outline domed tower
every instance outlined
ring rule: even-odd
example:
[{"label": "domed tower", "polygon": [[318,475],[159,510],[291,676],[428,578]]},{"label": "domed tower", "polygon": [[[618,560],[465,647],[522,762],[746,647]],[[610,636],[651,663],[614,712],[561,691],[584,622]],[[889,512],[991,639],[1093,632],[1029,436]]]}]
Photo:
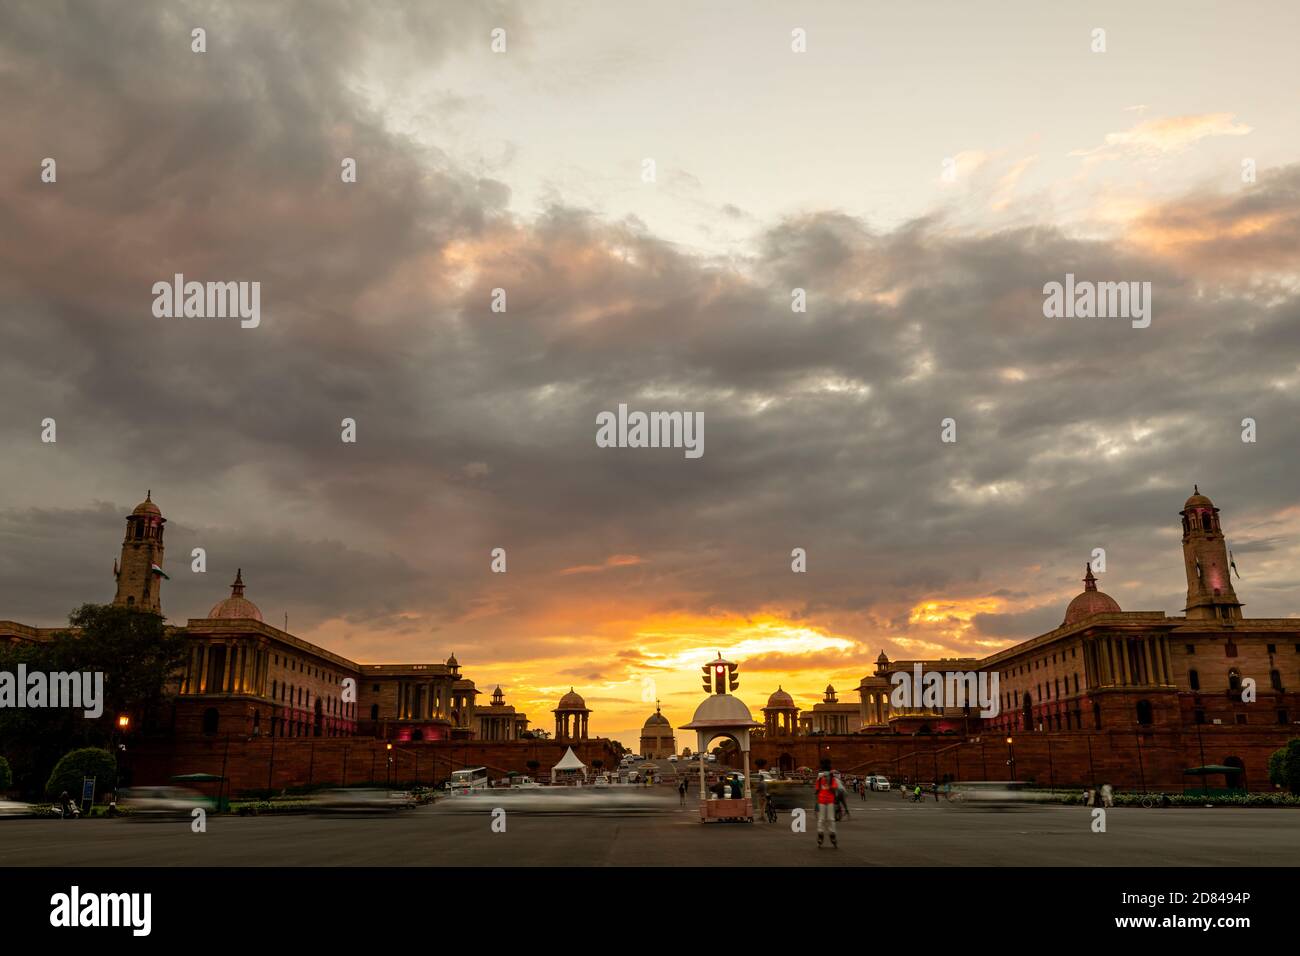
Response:
[{"label": "domed tower", "polygon": [[640,755],[648,759],[665,758],[676,753],[675,736],[670,722],[662,715],[660,706],[657,701],[656,711],[645,722],[641,732]]},{"label": "domed tower", "polygon": [[245,585],[242,579],[242,569],[237,569],[237,576],[231,587],[232,595],[213,606],[207,615],[208,619],[250,619],[255,621],[262,622],[263,618],[259,608],[244,596]]},{"label": "domed tower", "polygon": [[163,535],[165,522],[157,505],[151,502],[151,490],[126,519],[127,525],[119,562],[115,563],[114,572],[117,586],[113,604],[161,613],[160,598],[161,580],[168,578],[162,569],[164,557]]},{"label": "domed tower", "polygon": [[1229,559],[1219,517],[1219,509],[1194,486],[1194,494],[1188,498],[1181,513],[1183,528],[1183,547],[1188,588],[1185,613],[1188,618],[1203,619],[1238,620],[1242,618],[1241,607],[1231,583]]},{"label": "domed tower", "polygon": [[588,720],[591,712],[585,705],[584,699],[571,688],[561,699],[557,707],[552,712],[555,716],[555,740],[588,740]]},{"label": "domed tower", "polygon": [[1067,608],[1063,626],[1071,625],[1095,614],[1110,613],[1121,613],[1121,608],[1113,598],[1097,589],[1097,580],[1091,569],[1091,564],[1087,564],[1083,581],[1085,589],[1071,601]]},{"label": "domed tower", "polygon": [[767,738],[794,736],[797,732],[799,709],[791,696],[779,685],[777,691],[771,694],[766,706],[761,709],[764,716],[765,734]]}]

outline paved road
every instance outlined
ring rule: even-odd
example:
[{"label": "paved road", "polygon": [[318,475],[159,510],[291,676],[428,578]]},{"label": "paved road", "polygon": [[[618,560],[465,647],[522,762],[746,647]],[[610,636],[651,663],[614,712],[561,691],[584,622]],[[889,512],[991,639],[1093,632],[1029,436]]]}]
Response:
[{"label": "paved road", "polygon": [[[595,805],[542,813],[494,794],[381,816],[317,815],[209,818],[206,834],[192,834],[188,821],[84,820],[0,820],[0,865],[142,865],[215,866],[260,864],[283,866],[375,865],[758,866],[793,865],[943,866],[958,865],[1162,866],[1291,865],[1300,857],[1300,813],[1282,809],[1113,809],[1108,812],[1108,833],[1092,833],[1088,809],[1056,806],[995,811],[929,803],[911,806],[891,795],[871,794],[865,803],[853,797],[851,819],[839,823],[840,850],[817,849],[814,832],[792,833],[788,813],[775,824],[699,824],[693,804],[679,810],[676,794],[661,788],[645,792],[640,805],[607,810]],[[506,833],[492,833],[492,807],[506,805]]]}]

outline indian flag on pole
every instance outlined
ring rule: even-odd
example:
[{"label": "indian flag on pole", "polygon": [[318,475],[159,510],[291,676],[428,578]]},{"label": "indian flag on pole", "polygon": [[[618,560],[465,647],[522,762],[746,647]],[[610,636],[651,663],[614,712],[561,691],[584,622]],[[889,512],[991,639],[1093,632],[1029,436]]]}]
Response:
[{"label": "indian flag on pole", "polygon": [[152,572],[169,581],[170,577],[163,570],[160,566],[155,563],[151,563],[151,568]]}]

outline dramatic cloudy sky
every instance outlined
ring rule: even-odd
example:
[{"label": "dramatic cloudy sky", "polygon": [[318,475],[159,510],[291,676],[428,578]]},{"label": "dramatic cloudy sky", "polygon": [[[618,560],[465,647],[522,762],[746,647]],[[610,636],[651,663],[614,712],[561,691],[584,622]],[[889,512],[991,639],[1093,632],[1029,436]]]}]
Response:
[{"label": "dramatic cloudy sky", "polygon": [[[698,665],[719,650],[743,663],[741,694],[756,708],[780,682],[807,706],[830,681],[848,698],[875,656],[978,655],[1056,626],[1094,546],[1108,550],[1102,586],[1127,609],[1181,611],[1184,592],[1177,513],[1195,481],[1221,507],[1249,616],[1300,614],[1300,327],[1300,72],[1295,4],[879,4],[553,2],[168,4],[16,1],[0,9],[0,618],[54,626],[79,602],[108,599],[124,517],[149,489],[169,520],[164,610],[173,622],[204,615],[240,568],[267,620],[360,661],[435,661],[454,651],[481,688],[499,684],[544,727],[555,699],[573,684],[595,711],[592,728],[630,742],[657,693],[678,725],[698,702]],[[153,317],[151,284],[180,272],[192,279],[261,281],[262,325]],[[619,405],[705,414],[705,454],[596,447],[595,415]],[[1043,318],[1043,286],[1065,276],[1153,283],[1153,322]],[[489,573],[489,552],[506,548],[508,573]],[[190,573],[190,549],[208,552],[207,574]],[[808,550],[808,573],[790,572],[793,547]],[[359,182],[340,182],[342,158],[356,158]],[[358,442],[340,442],[342,418],[357,419]],[[957,443],[940,443],[942,418],[957,420]],[[1258,443],[1240,441],[1242,418],[1258,421]],[[207,53],[190,52],[193,27],[207,29]],[[43,158],[57,159],[57,184],[40,182]],[[39,441],[43,418],[57,419],[57,443]],[[807,289],[807,313],[791,312],[791,289]],[[508,311],[491,312],[492,289],[506,289]],[[793,29],[807,30],[807,53],[791,51]]]}]

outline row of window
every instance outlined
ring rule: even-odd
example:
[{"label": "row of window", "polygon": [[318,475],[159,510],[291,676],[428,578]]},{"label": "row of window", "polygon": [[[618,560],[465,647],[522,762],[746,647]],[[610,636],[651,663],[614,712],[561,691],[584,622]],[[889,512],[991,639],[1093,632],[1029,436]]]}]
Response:
[{"label": "row of window", "polygon": [[[1235,693],[1241,691],[1242,679],[1239,670],[1235,668],[1231,668],[1228,673],[1228,690]],[[1269,671],[1270,679],[1270,684],[1273,691],[1280,693],[1285,692],[1280,670],[1274,669]],[[1201,691],[1201,683],[1198,670],[1193,668],[1188,671],[1189,684],[1192,691]]]},{"label": "row of window", "polygon": [[[1000,679],[1005,681],[1010,676],[1022,675],[1032,670],[1037,670],[1040,666],[1046,668],[1049,664],[1049,657],[1045,655],[1041,660],[1028,661],[1014,668],[1008,672],[1002,672]],[[1060,662],[1064,663],[1066,659],[1065,651],[1050,655],[1050,664],[1056,664],[1059,656]],[[1077,648],[1073,646],[1069,649],[1070,660],[1077,659]]]},{"label": "row of window", "polygon": [[[1226,657],[1238,657],[1238,647],[1234,641],[1228,640],[1224,646]],[[1188,642],[1185,646],[1185,653],[1188,655],[1196,655],[1196,645]],[[1269,655],[1276,655],[1278,645],[1273,643],[1266,644],[1266,650]],[[1300,654],[1300,642],[1293,644],[1295,654]]]},{"label": "row of window", "polygon": [[[271,699],[286,702],[293,706],[311,708],[312,702],[310,689],[282,684],[273,679],[271,687]],[[345,704],[340,699],[332,697],[323,698],[318,695],[317,702],[322,708],[323,713],[333,716],[355,717],[355,703]]]},{"label": "row of window", "polygon": [[[316,665],[308,665],[303,661],[284,655],[284,665],[288,670],[301,672],[312,678],[324,680],[330,683],[341,684],[343,678]],[[273,662],[275,666],[280,666],[280,654],[275,654]]]}]

